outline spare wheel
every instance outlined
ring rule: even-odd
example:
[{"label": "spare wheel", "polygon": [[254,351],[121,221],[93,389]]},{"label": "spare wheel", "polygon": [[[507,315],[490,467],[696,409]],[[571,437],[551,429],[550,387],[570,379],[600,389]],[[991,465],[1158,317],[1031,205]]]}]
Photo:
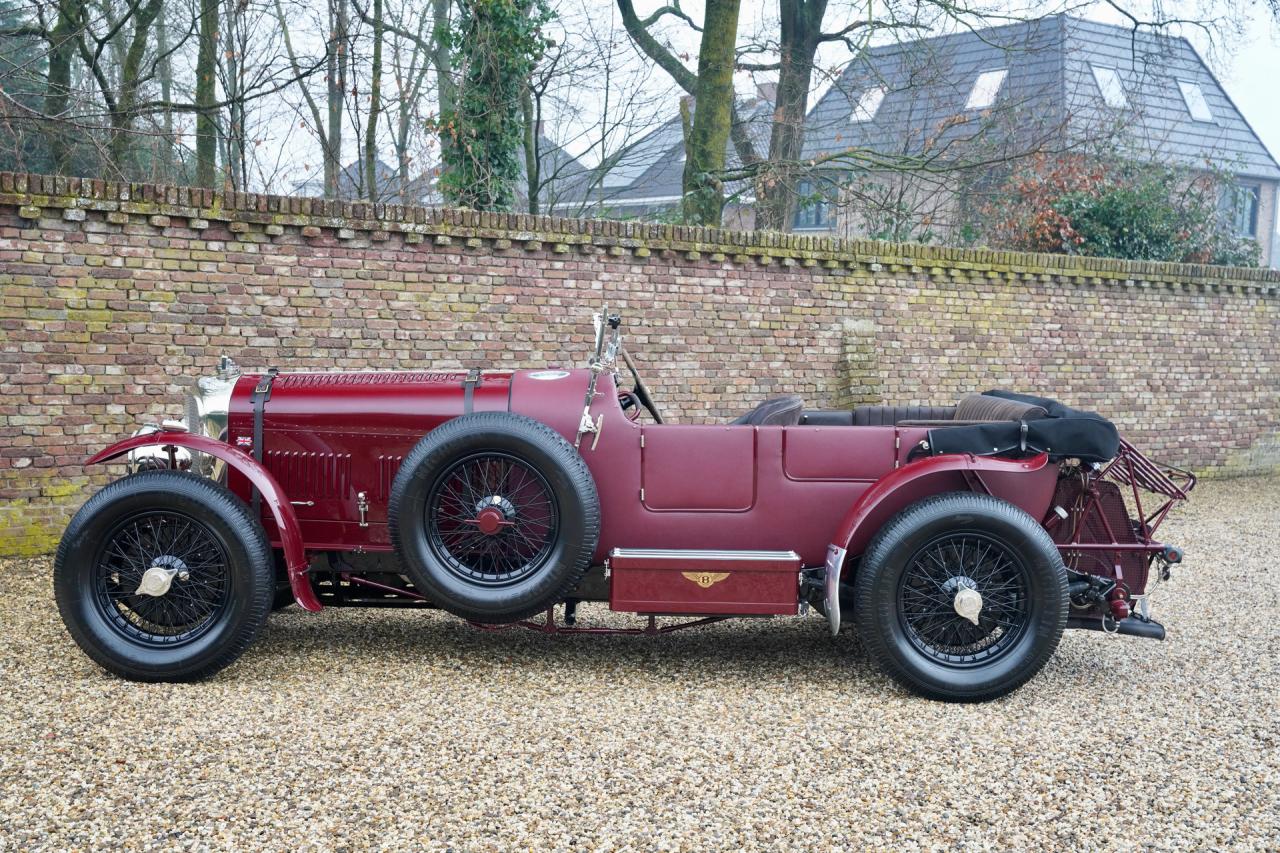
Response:
[{"label": "spare wheel", "polygon": [[435,604],[463,618],[481,622],[498,623],[520,620],[559,602],[580,583],[598,543],[600,516],[598,496],[590,471],[574,447],[553,429],[529,417],[503,412],[483,412],[456,417],[427,434],[406,457],[393,484],[389,506],[389,532],[398,556],[415,586]]}]

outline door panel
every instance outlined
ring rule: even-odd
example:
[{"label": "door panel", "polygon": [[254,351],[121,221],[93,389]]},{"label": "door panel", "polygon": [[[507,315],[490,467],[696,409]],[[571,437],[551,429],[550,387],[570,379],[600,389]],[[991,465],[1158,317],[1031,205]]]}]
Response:
[{"label": "door panel", "polygon": [[879,426],[856,427],[852,426],[823,427],[807,426],[786,427],[784,432],[783,467],[786,477],[793,480],[873,481],[894,470],[896,428]]},{"label": "door panel", "polygon": [[754,505],[756,485],[756,428],[747,426],[699,425],[659,425],[643,428],[642,468],[641,482],[644,507],[657,511],[747,511]]}]

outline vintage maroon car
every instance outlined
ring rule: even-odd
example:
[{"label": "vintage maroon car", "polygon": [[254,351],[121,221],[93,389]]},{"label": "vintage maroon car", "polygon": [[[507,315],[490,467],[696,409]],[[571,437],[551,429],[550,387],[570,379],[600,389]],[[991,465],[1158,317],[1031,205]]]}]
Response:
[{"label": "vintage maroon car", "polygon": [[[127,456],[130,472],[93,495],[71,521],[56,556],[54,593],[70,634],[91,658],[112,672],[138,680],[187,680],[208,676],[234,661],[256,637],[274,606],[437,606],[487,629],[520,626],[548,632],[661,634],[730,617],[822,614],[833,634],[851,621],[873,661],[925,697],[973,701],[1005,695],[1035,674],[1054,651],[1065,627],[1160,639],[1165,630],[1147,615],[1147,589],[1181,554],[1153,538],[1158,524],[1195,483],[1190,473],[1154,464],[1120,438],[1111,422],[1047,399],[995,391],[971,395],[949,406],[860,406],[851,410],[812,411],[793,395],[765,401],[729,424],[666,423],[621,342],[617,316],[597,315],[595,345],[586,368],[505,372],[241,373],[230,360],[198,382],[183,419],[150,426],[91,457],[89,465]],[[576,608],[580,600],[607,600],[611,609],[649,617],[632,629],[578,626]]]}]

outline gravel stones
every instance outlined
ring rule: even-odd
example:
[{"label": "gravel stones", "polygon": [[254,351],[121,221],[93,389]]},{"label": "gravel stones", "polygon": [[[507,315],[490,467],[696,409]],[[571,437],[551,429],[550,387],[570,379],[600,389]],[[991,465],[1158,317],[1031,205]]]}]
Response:
[{"label": "gravel stones", "polygon": [[[549,637],[523,632],[483,633],[441,613],[332,610],[313,616],[292,608],[273,616],[262,639],[238,663],[210,681],[189,685],[138,685],[109,676],[84,657],[65,634],[52,601],[49,559],[0,563],[5,592],[0,608],[0,848],[353,849],[408,846],[464,850],[559,849],[936,849],[1275,848],[1280,829],[1280,479],[1204,483],[1162,532],[1187,550],[1186,562],[1153,597],[1153,615],[1170,629],[1166,643],[1069,631],[1047,669],[1012,696],[981,706],[944,705],[914,698],[872,670],[851,633],[831,641],[820,619],[739,620],[663,637]],[[582,606],[583,624],[623,620],[598,605]]]}]

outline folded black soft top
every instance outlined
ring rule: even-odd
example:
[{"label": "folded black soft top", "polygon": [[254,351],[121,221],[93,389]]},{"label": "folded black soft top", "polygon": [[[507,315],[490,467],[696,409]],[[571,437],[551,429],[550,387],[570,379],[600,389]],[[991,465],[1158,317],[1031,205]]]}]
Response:
[{"label": "folded black soft top", "polygon": [[929,452],[934,455],[949,453],[968,453],[985,456],[1026,456],[1047,452],[1052,460],[1077,458],[1086,463],[1107,461],[1115,457],[1119,449],[1119,434],[1114,424],[1094,413],[1077,410],[1051,399],[992,389],[985,395],[1041,407],[1048,415],[1020,421],[1011,420],[931,429],[928,434]]}]

